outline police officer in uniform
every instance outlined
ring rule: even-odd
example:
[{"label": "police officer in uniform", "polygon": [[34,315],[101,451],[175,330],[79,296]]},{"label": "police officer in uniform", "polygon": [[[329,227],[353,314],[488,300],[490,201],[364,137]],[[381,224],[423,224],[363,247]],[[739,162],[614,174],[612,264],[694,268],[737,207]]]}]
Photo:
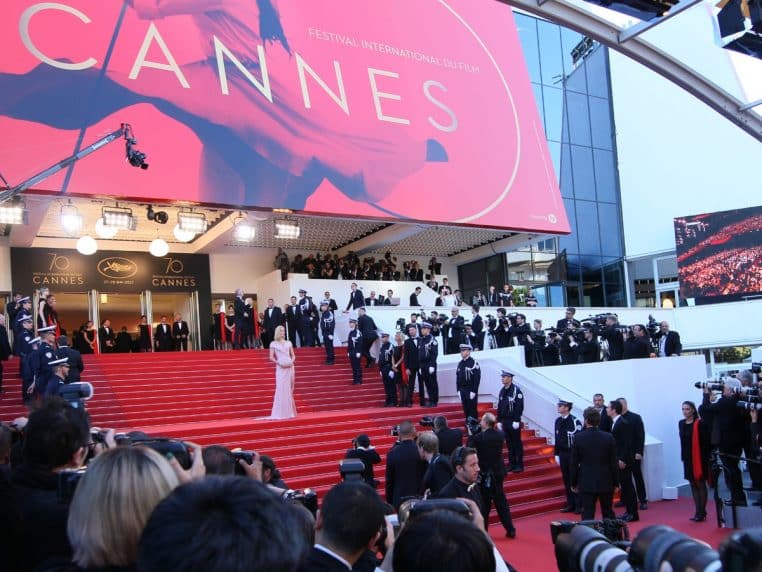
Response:
[{"label": "police officer in uniform", "polygon": [[555,422],[555,439],[554,454],[561,469],[566,495],[567,503],[560,511],[564,513],[573,512],[581,514],[581,506],[578,507],[577,496],[571,489],[571,452],[574,440],[574,436],[577,432],[582,430],[582,422],[570,413],[573,403],[560,399],[557,405],[559,416]]},{"label": "police officer in uniform", "polygon": [[[419,395],[423,406],[436,407],[438,404],[439,391],[437,377],[437,368],[438,346],[437,342],[431,333],[432,326],[430,322],[424,321],[421,325],[421,335],[418,339],[419,369]],[[423,395],[423,386],[425,386],[426,394],[429,400],[424,402]]]},{"label": "police officer in uniform", "polygon": [[56,326],[47,326],[47,327],[37,329],[41,340],[38,349],[33,351],[30,356],[30,363],[34,376],[34,380],[31,386],[32,394],[40,396],[45,395],[47,384],[52,375],[52,370],[48,363],[57,358],[56,352],[53,346]]},{"label": "police officer in uniform", "polygon": [[323,300],[320,305],[321,314],[320,321],[320,327],[326,354],[325,365],[333,365],[335,360],[334,346],[333,341],[335,326],[335,319],[334,314],[330,309],[329,301]]},{"label": "police officer in uniform", "polygon": [[477,406],[479,386],[481,377],[481,372],[479,364],[471,356],[472,347],[468,344],[460,344],[459,348],[462,360],[458,363],[456,371],[456,388],[460,396],[465,418],[478,418]]},{"label": "police officer in uniform", "polygon": [[22,401],[27,402],[30,398],[28,391],[34,380],[34,375],[31,368],[30,357],[33,352],[37,349],[40,339],[35,337],[33,331],[33,318],[29,315],[25,315],[17,318],[17,323],[21,326],[14,338],[14,346],[16,355],[20,357],[20,373],[22,380]]},{"label": "police officer in uniform", "polygon": [[[408,381],[405,401],[408,406],[412,406],[413,393],[415,389],[415,384],[419,369],[418,334],[417,327],[409,323],[407,331],[409,336],[403,343],[404,366]],[[424,395],[419,391],[419,400],[423,403]],[[419,380],[419,390],[423,389]]]},{"label": "police officer in uniform", "polygon": [[350,329],[347,340],[348,354],[353,374],[353,385],[357,385],[362,384],[362,370],[360,360],[362,355],[363,341],[361,333],[357,328],[357,319],[350,317],[349,322]]},{"label": "police officer in uniform", "polygon": [[501,373],[503,388],[500,390],[497,409],[498,428],[504,431],[508,450],[509,466],[508,471],[520,473],[524,470],[523,463],[523,444],[521,440],[521,420],[524,408],[524,400],[523,393],[519,387],[513,383],[514,374],[504,369]]},{"label": "police officer in uniform", "polygon": [[65,385],[69,370],[68,356],[60,358],[56,357],[47,363],[51,373],[46,386],[44,395],[50,396],[59,395],[61,386]]},{"label": "police officer in uniform", "polygon": [[314,309],[314,305],[309,297],[306,296],[307,292],[303,289],[299,289],[299,293],[300,297],[298,301],[298,305],[300,310],[300,320],[298,325],[301,347],[312,347],[314,344],[313,334],[311,320],[311,316]]},{"label": "police officer in uniform", "polygon": [[381,345],[379,349],[378,362],[381,379],[385,390],[385,400],[384,407],[397,407],[397,398],[395,374],[393,370],[394,349],[389,340],[389,334],[385,332],[380,332],[381,341]]}]

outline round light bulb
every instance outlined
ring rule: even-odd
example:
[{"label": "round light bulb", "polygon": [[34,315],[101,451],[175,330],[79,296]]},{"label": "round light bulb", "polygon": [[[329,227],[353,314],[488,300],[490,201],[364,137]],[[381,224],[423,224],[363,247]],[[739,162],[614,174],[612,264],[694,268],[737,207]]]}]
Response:
[{"label": "round light bulb", "polygon": [[96,221],[95,226],[95,232],[100,238],[109,239],[113,238],[117,234],[119,229],[116,227],[106,225],[102,217]]},{"label": "round light bulb", "polygon": [[160,238],[158,238],[153,240],[150,244],[149,251],[153,256],[158,257],[162,257],[166,255],[169,251],[169,246],[165,240]]},{"label": "round light bulb", "polygon": [[96,240],[92,237],[88,235],[84,235],[78,239],[76,245],[77,251],[83,255],[91,255],[97,252],[98,246]]},{"label": "round light bulb", "polygon": [[179,241],[186,243],[191,241],[195,238],[196,234],[192,231],[187,230],[180,228],[179,224],[176,224],[173,230],[174,237]]}]

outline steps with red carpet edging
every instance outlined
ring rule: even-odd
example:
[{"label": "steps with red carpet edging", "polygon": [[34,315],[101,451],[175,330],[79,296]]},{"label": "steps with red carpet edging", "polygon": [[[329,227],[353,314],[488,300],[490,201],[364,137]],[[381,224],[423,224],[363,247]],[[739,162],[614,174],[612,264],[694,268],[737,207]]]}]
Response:
[{"label": "steps with red carpet edging", "polygon": [[[340,479],[338,464],[359,433],[366,433],[381,455],[382,463],[376,467],[379,491],[383,492],[385,458],[396,438],[391,435],[391,427],[406,419],[419,422],[423,415],[444,414],[454,427],[461,424],[462,410],[459,403],[441,404],[438,408],[383,408],[384,394],[377,368],[363,369],[364,384],[352,387],[351,369],[346,355],[338,350],[335,366],[324,365],[325,354],[321,348],[297,348],[295,399],[299,416],[289,420],[266,420],[270,412],[275,386],[274,367],[263,350],[243,351],[130,354],[84,356],[85,368],[82,378],[94,385],[94,397],[86,403],[94,426],[115,428],[121,431],[138,429],[153,435],[193,441],[205,446],[213,444],[258,451],[274,458],[288,485],[293,488],[312,488],[322,495]],[[506,476],[505,485],[514,518],[559,509],[565,502],[559,469],[553,462],[551,445],[530,431],[524,431],[525,472]],[[4,392],[0,401],[0,419],[8,420],[27,413],[21,403],[17,360],[5,361]],[[493,510],[491,522],[498,522]],[[484,403],[479,411],[489,410]]]}]

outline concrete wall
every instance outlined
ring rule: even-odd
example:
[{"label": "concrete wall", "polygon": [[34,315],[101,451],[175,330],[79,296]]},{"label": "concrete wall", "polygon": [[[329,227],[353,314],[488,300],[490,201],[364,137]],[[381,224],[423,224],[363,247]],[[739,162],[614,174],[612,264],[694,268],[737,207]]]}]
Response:
[{"label": "concrete wall", "polygon": [[7,292],[12,292],[11,275],[10,249],[7,243],[9,239],[3,238],[0,243],[0,291]]}]

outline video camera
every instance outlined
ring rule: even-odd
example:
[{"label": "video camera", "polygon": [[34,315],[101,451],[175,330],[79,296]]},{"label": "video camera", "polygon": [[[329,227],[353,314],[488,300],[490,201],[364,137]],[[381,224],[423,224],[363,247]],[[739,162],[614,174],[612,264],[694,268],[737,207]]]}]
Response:
[{"label": "video camera", "polygon": [[396,329],[397,329],[404,332],[405,330],[406,322],[405,318],[398,318],[396,322]]},{"label": "video camera", "polygon": [[758,411],[762,410],[762,401],[757,400],[753,401],[745,400],[740,400],[736,402],[737,406],[747,411],[754,409],[754,410]]},{"label": "video camera", "polygon": [[77,382],[63,385],[59,388],[59,396],[62,398],[74,408],[84,408],[84,402],[92,398],[94,393],[93,386],[87,382]]},{"label": "video camera", "polygon": [[479,420],[473,417],[468,417],[465,422],[465,423],[469,436],[475,435],[481,432],[482,429]]},{"label": "video camera", "polygon": [[165,458],[170,454],[176,459],[182,468],[186,470],[190,468],[192,464],[188,446],[183,441],[166,438],[156,438],[145,435],[137,436],[126,434],[116,434],[115,439],[119,446],[144,446],[153,449]]}]

